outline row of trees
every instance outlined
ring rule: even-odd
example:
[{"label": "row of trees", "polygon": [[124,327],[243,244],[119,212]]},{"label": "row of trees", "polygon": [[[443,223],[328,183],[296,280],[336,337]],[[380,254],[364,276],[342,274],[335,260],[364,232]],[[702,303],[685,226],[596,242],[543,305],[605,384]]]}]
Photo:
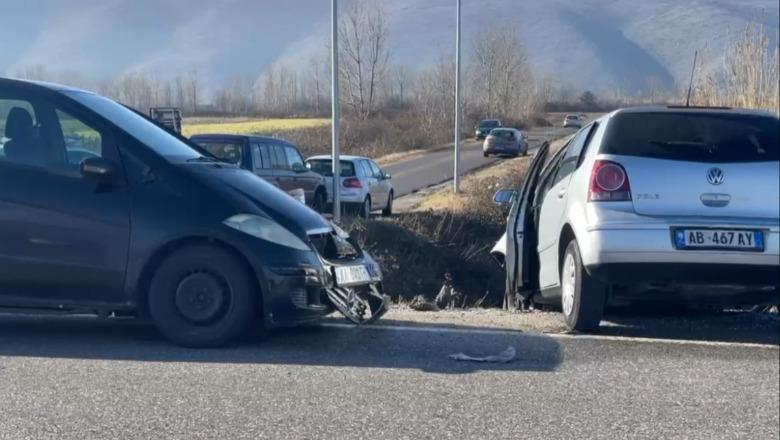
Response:
[{"label": "row of trees", "polygon": [[[165,80],[152,73],[135,72],[114,79],[91,84],[79,75],[54,75],[39,66],[17,72],[17,76],[34,79],[59,81],[93,89],[141,110],[154,106],[170,105],[181,107],[187,114],[212,113],[231,115],[257,114],[271,116],[312,115],[328,115],[330,106],[330,60],[328,44],[323,43],[322,49],[302,65],[273,64],[258,76],[235,76],[211,92],[206,100],[206,86],[196,70]],[[355,1],[342,13],[340,30],[340,83],[346,116],[365,120],[378,114],[402,110],[411,111],[432,127],[454,117],[454,65],[448,56],[424,70],[413,72],[406,66],[393,63],[393,53],[389,42],[392,31],[387,12],[382,4]],[[470,44],[471,63],[466,70],[465,105],[467,112],[499,117],[520,118],[541,110],[553,91],[548,83],[535,78],[517,31],[508,25],[490,28],[477,35]]]}]

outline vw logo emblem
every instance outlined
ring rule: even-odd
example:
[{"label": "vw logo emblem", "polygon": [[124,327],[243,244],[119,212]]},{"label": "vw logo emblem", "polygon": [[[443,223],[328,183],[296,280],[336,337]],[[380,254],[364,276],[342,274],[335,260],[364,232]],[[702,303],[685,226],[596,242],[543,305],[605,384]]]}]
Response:
[{"label": "vw logo emblem", "polygon": [[719,185],[723,183],[725,179],[723,171],[719,168],[710,168],[707,172],[707,180],[710,184],[715,185]]}]

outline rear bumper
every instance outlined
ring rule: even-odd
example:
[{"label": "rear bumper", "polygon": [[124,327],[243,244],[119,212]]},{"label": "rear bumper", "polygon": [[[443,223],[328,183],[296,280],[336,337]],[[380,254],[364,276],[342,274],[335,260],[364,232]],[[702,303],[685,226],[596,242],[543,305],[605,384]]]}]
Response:
[{"label": "rear bumper", "polygon": [[728,285],[761,286],[777,285],[780,274],[780,268],[776,265],[724,264],[700,263],[606,263],[586,266],[587,271],[596,278],[607,283],[628,285],[643,283],[691,285]]},{"label": "rear bumper", "polygon": [[498,144],[485,142],[483,145],[483,152],[490,154],[518,154],[523,151],[523,147],[519,144],[505,143],[500,143]]},{"label": "rear bumper", "polygon": [[[766,223],[751,224],[723,221],[719,223],[686,220],[672,221],[651,218],[635,217],[644,220],[627,223],[604,223],[590,228],[578,237],[583,263],[590,272],[604,281],[612,283],[669,282],[680,284],[728,284],[777,285],[780,265],[780,232],[778,226]],[[695,250],[679,250],[674,246],[672,230],[677,227],[716,227],[760,230],[764,232],[765,251]]]}]

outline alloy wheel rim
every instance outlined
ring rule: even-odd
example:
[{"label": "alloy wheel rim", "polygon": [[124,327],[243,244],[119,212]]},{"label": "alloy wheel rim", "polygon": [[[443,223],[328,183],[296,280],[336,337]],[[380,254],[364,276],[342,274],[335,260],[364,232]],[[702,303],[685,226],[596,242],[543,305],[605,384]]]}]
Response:
[{"label": "alloy wheel rim", "polygon": [[571,254],[567,254],[564,261],[562,277],[562,303],[563,311],[566,316],[571,316],[573,309],[575,292],[576,276],[575,264],[573,256]]}]

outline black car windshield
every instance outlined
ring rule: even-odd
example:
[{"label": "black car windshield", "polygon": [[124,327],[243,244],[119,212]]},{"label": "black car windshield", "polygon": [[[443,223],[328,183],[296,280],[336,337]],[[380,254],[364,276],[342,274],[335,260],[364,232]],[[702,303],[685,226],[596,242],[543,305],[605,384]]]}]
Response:
[{"label": "black car windshield", "polygon": [[498,121],[494,120],[486,120],[481,122],[479,126],[482,128],[485,128],[498,127],[499,125]]},{"label": "black car windshield", "polygon": [[67,92],[67,95],[110,121],[148,147],[165,158],[181,160],[198,159],[202,154],[175,136],[127,108],[114,101],[96,94],[81,92]]},{"label": "black car windshield", "polygon": [[[332,159],[315,159],[308,162],[312,171],[323,176],[332,177]],[[355,177],[355,168],[353,163],[349,161],[340,161],[340,171],[341,177]]]},{"label": "black car windshield", "polygon": [[243,161],[242,144],[237,142],[213,141],[194,141],[199,145],[221,161],[237,165],[242,165]]}]

